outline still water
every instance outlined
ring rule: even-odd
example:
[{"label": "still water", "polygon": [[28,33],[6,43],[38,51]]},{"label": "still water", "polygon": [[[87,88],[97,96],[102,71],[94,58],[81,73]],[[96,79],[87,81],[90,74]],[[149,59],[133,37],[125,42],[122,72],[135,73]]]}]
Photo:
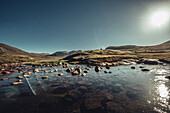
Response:
[{"label": "still water", "polygon": [[[108,70],[108,69],[103,68],[101,72],[97,73],[94,71],[94,67],[91,67],[89,73],[86,74],[86,76],[73,76],[65,71],[67,69],[60,66],[56,67],[52,67],[38,68],[40,70],[46,70],[50,72],[50,70],[58,69],[58,72],[49,73],[44,73],[43,71],[39,73],[31,73],[29,78],[25,79],[25,78],[21,80],[25,83],[13,86],[12,87],[11,83],[17,81],[17,76],[23,74],[15,73],[11,73],[10,75],[6,75],[0,76],[0,79],[6,77],[10,78],[8,80],[0,81],[0,113],[11,113],[9,112],[18,113],[40,113],[44,112],[55,113],[105,113],[150,113],[168,113],[170,110],[170,81],[164,77],[166,76],[170,76],[170,66],[152,65],[132,65],[130,66],[122,66],[112,67]],[[142,72],[139,66],[146,66],[144,67],[151,70],[148,72]],[[86,66],[81,64],[81,68],[84,72]],[[64,76],[55,76],[62,72]],[[111,71],[113,73],[104,73],[104,71]],[[45,74],[49,78],[42,79]],[[24,70],[32,69],[32,67],[28,67]],[[135,66],[135,69],[131,69],[131,66]]]}]

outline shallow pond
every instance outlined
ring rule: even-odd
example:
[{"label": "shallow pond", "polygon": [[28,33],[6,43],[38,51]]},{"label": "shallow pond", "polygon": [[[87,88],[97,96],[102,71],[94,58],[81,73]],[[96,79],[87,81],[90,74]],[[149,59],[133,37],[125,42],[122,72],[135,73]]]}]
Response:
[{"label": "shallow pond", "polygon": [[[38,113],[42,112],[57,113],[97,113],[131,113],[150,112],[167,113],[170,109],[170,97],[169,93],[170,89],[170,81],[164,77],[166,76],[170,76],[170,66],[152,65],[131,65],[129,66],[122,66],[112,67],[108,70],[108,69],[103,68],[101,72],[97,73],[94,71],[94,67],[91,67],[89,73],[86,74],[86,76],[73,76],[65,71],[67,69],[60,66],[56,67],[52,67],[38,68],[40,70],[46,70],[50,72],[50,70],[58,69],[58,72],[49,73],[44,73],[43,71],[39,73],[31,73],[29,78],[21,80],[25,83],[13,86],[12,87],[11,83],[17,81],[17,76],[23,74],[17,73],[13,73],[6,75],[0,76],[0,78],[8,77],[10,79],[6,80],[0,81],[0,113],[16,112],[19,113]],[[142,72],[139,66],[143,66],[151,71],[148,72]],[[86,66],[85,65],[81,65],[82,70],[84,71]],[[55,76],[62,72],[64,76]],[[113,73],[104,73],[104,71],[111,71]],[[45,79],[41,77],[45,75],[49,77]],[[24,70],[32,69],[32,67],[29,67]],[[135,66],[135,69],[131,69],[131,66]],[[70,66],[74,67],[73,65]]]}]

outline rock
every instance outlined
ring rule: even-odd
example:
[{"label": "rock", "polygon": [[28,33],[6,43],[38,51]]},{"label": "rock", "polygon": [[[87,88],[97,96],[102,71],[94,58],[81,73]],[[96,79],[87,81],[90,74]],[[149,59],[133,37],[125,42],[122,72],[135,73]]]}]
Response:
[{"label": "rock", "polygon": [[54,69],[54,72],[58,72],[58,69]]},{"label": "rock", "polygon": [[71,67],[67,69],[66,72],[70,73],[74,71],[74,69],[75,68]]},{"label": "rock", "polygon": [[62,62],[58,62],[58,65],[61,66],[62,64]]},{"label": "rock", "polygon": [[107,63],[106,65],[106,69],[110,69],[110,67]]},{"label": "rock", "polygon": [[22,79],[24,78],[22,76],[18,76],[15,78]]},{"label": "rock", "polygon": [[47,70],[44,70],[44,73],[47,73]]},{"label": "rock", "polygon": [[144,68],[144,66],[139,66],[139,68]]},{"label": "rock", "polygon": [[38,73],[39,71],[36,67],[33,71],[34,73]]},{"label": "rock", "polygon": [[72,75],[79,75],[79,72],[76,70],[72,72]]},{"label": "rock", "polygon": [[135,69],[134,65],[133,67],[132,65],[131,69]]},{"label": "rock", "polygon": [[29,71],[27,72],[23,73],[27,75],[31,74],[31,72]]},{"label": "rock", "polygon": [[29,75],[23,75],[23,77],[29,77]]},{"label": "rock", "polygon": [[10,74],[10,72],[8,71],[3,71],[2,74]]},{"label": "rock", "polygon": [[48,78],[48,76],[43,76],[42,79],[44,79]]},{"label": "rock", "polygon": [[19,78],[18,82],[22,82],[21,78],[20,80]]},{"label": "rock", "polygon": [[64,73],[59,73],[58,76],[62,76],[63,74]]},{"label": "rock", "polygon": [[110,74],[113,72],[109,71]]},{"label": "rock", "polygon": [[3,78],[0,80],[8,80],[8,78]]},{"label": "rock", "polygon": [[16,85],[24,83],[25,82],[14,82],[10,85]]},{"label": "rock", "polygon": [[86,70],[85,69],[84,73],[88,73],[90,71]]},{"label": "rock", "polygon": [[141,69],[141,71],[151,71],[148,69]]},{"label": "rock", "polygon": [[82,76],[86,76],[86,73],[83,73]]},{"label": "rock", "polygon": [[107,73],[107,71],[104,71],[104,73]]},{"label": "rock", "polygon": [[100,66],[96,66],[95,69],[96,72],[100,72],[101,71],[101,67]]},{"label": "rock", "polygon": [[80,67],[79,67],[74,70],[77,71],[78,71],[78,75],[80,75],[82,71]]},{"label": "rock", "polygon": [[166,76],[165,78],[170,80],[170,76]]}]

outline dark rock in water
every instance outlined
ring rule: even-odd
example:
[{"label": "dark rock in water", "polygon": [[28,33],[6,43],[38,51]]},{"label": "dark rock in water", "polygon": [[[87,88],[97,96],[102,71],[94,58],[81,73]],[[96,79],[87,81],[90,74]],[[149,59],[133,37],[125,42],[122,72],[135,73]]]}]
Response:
[{"label": "dark rock in water", "polygon": [[151,71],[148,69],[141,69],[141,71]]},{"label": "dark rock in water", "polygon": [[86,70],[85,69],[84,73],[88,73],[90,71]]},{"label": "dark rock in water", "polygon": [[48,78],[48,76],[43,76],[42,79]]},{"label": "dark rock in water", "polygon": [[101,71],[101,67],[100,66],[96,66],[95,69],[96,72],[100,72]]},{"label": "dark rock in water", "polygon": [[169,76],[164,77],[170,80],[170,76]]},{"label": "dark rock in water", "polygon": [[104,71],[104,73],[107,73],[107,71]]},{"label": "dark rock in water", "polygon": [[110,65],[109,67],[107,64],[106,69],[110,69]]},{"label": "dark rock in water", "polygon": [[10,74],[10,72],[8,71],[3,71],[2,74]]},{"label": "dark rock in water", "polygon": [[131,69],[135,69],[134,65],[133,67],[132,65]]},{"label": "dark rock in water", "polygon": [[159,59],[160,62],[162,62],[170,64],[170,60]]},{"label": "dark rock in water", "polygon": [[113,72],[109,71],[110,74]]},{"label": "dark rock in water", "polygon": [[63,74],[64,73],[59,73],[58,76],[62,76]]},{"label": "dark rock in water", "polygon": [[70,73],[74,71],[74,69],[75,68],[71,67],[67,69],[66,72]]},{"label": "dark rock in water", "polygon": [[82,76],[86,76],[86,73],[83,73]]},{"label": "dark rock in water", "polygon": [[144,66],[139,66],[139,68],[144,68]]},{"label": "dark rock in water", "polygon": [[141,61],[140,59],[141,63],[152,65],[158,65],[160,63],[158,59],[141,59]]}]

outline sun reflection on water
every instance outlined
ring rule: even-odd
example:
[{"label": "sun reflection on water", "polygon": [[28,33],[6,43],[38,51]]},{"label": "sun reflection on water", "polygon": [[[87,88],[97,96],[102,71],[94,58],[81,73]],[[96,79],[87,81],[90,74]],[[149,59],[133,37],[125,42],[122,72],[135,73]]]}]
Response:
[{"label": "sun reflection on water", "polygon": [[160,105],[160,107],[154,107],[154,110],[160,113],[167,113],[165,112],[164,111],[164,110],[168,111],[170,109],[169,100],[170,95],[169,97],[169,91],[170,91],[168,86],[166,86],[166,83],[169,82],[164,76],[156,76],[154,82],[155,80],[156,86],[156,96],[155,100],[156,100],[158,105]]},{"label": "sun reflection on water", "polygon": [[166,98],[168,95],[168,88],[164,85],[166,84],[162,84],[158,86],[158,90],[160,97]]}]

